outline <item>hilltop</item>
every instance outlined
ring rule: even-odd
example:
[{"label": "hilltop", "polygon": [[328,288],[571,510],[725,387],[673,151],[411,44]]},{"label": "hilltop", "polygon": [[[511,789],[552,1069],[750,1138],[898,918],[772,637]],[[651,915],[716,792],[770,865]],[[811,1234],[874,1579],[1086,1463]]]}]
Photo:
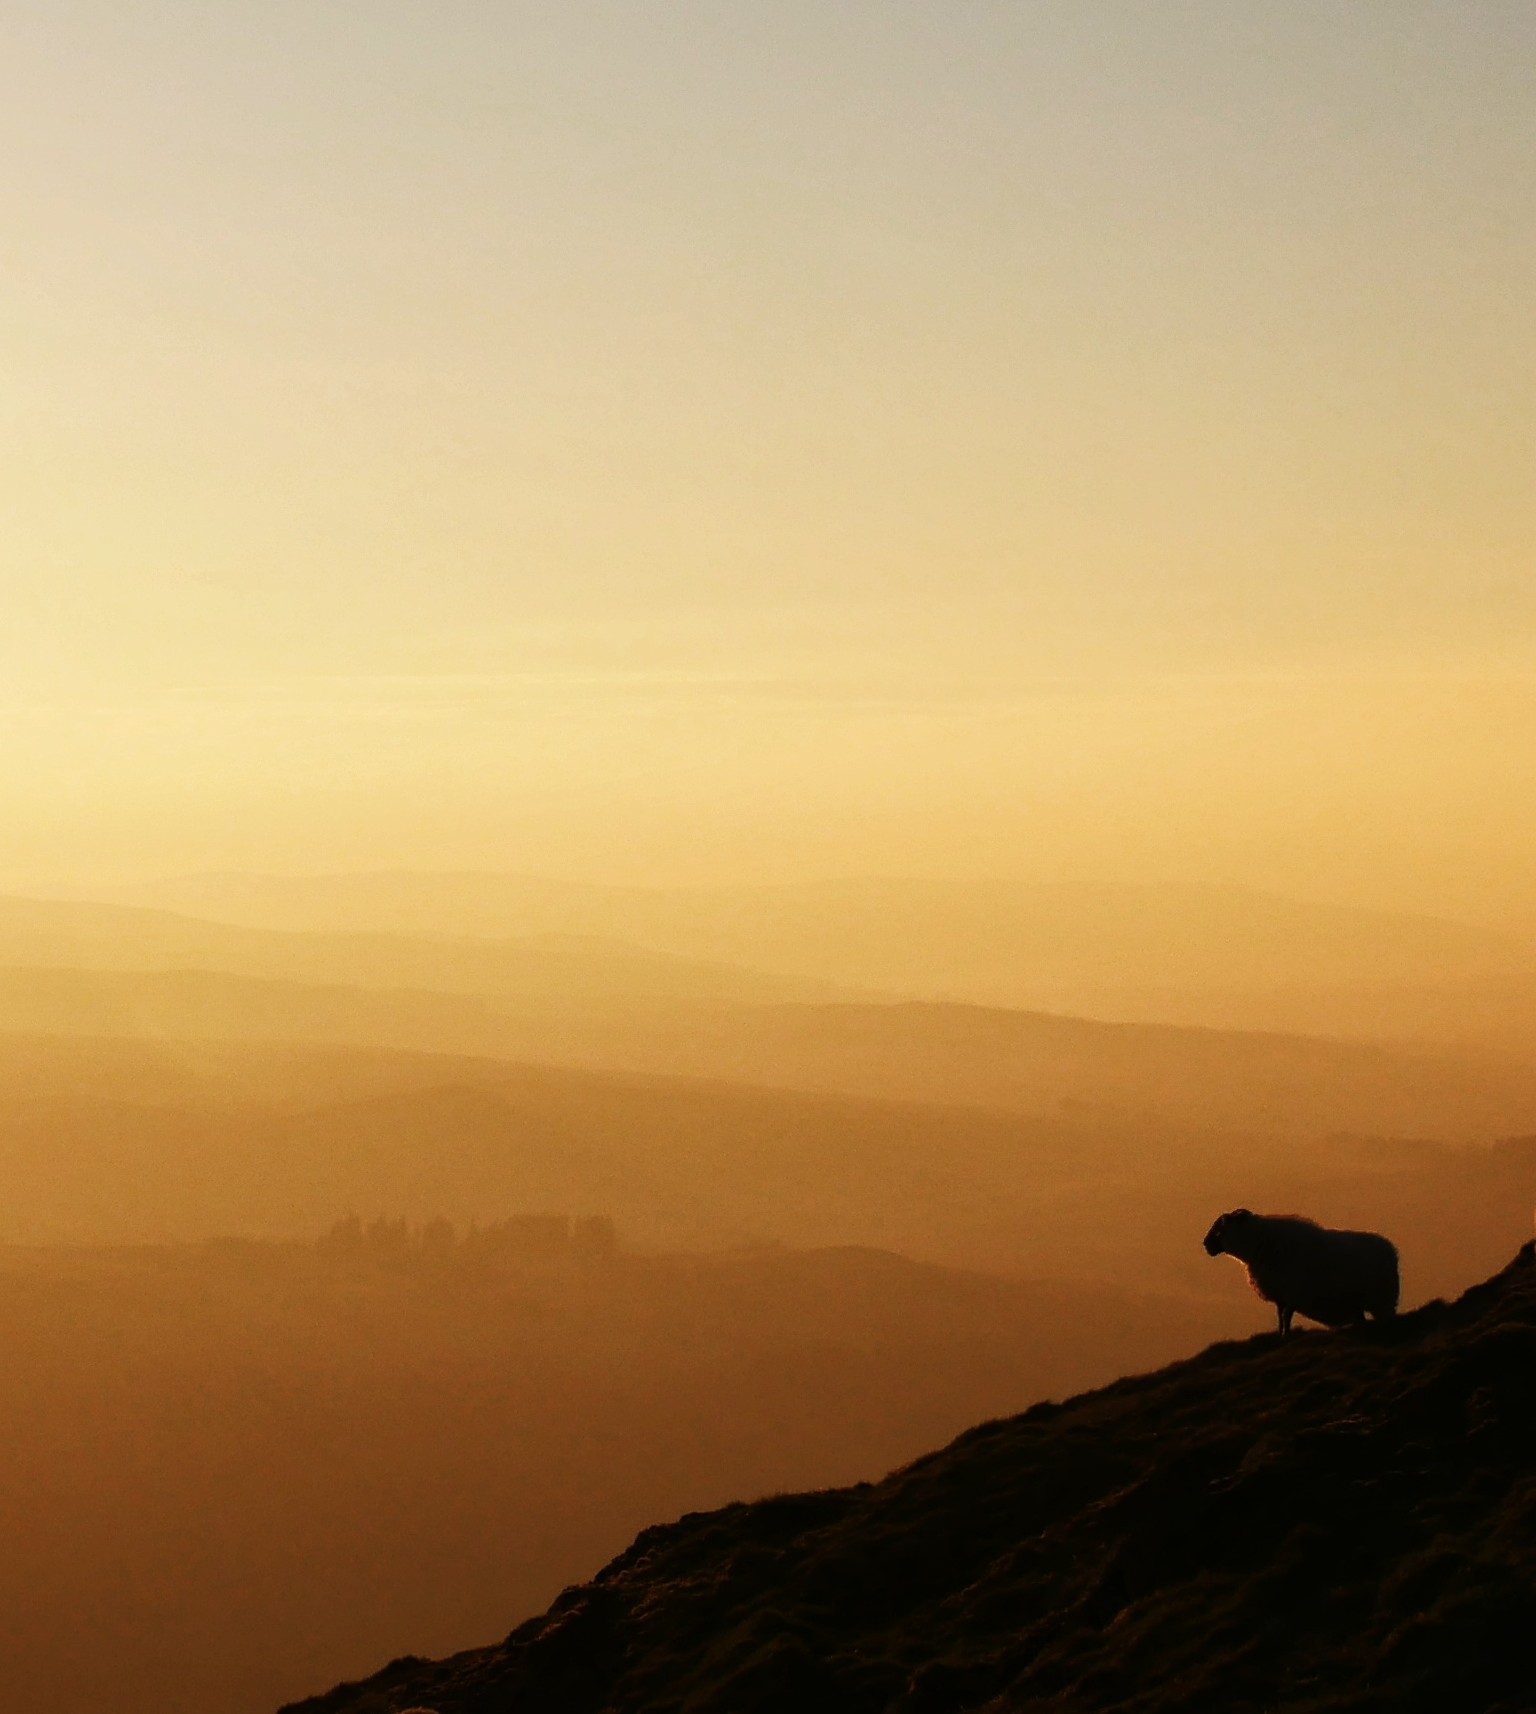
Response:
[{"label": "hilltop", "polygon": [[513,1706],[522,1714],[773,1714],[968,1714],[1049,1709],[1058,1714],[1525,1714],[1536,1705],[1529,1648],[1536,1616],[1536,1246],[1528,1244],[1508,1268],[1452,1305],[1434,1301],[1384,1330],[1219,1343],[1192,1360],[980,1427],[874,1485],[768,1498],[649,1529],[604,1570],[495,1645],[439,1662],[399,1659],[374,1678],[294,1705],[288,1714],[478,1714]]}]

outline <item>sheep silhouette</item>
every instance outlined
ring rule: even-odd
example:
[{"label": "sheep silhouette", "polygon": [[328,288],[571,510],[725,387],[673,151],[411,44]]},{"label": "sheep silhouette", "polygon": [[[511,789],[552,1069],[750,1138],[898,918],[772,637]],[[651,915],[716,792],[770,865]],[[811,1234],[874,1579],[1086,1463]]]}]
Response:
[{"label": "sheep silhouette", "polygon": [[1205,1236],[1204,1247],[1209,1255],[1229,1254],[1244,1264],[1255,1293],[1276,1307],[1280,1338],[1288,1337],[1295,1314],[1331,1327],[1357,1326],[1368,1316],[1380,1321],[1395,1316],[1401,1291],[1397,1248],[1380,1234],[1326,1228],[1300,1216],[1267,1216],[1239,1209],[1220,1215]]}]

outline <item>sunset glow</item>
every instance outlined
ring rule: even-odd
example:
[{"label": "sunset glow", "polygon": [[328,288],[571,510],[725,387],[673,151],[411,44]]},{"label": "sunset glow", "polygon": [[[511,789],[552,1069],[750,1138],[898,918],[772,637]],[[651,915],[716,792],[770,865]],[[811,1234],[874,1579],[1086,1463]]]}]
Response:
[{"label": "sunset glow", "polygon": [[1534,135],[1521,114],[1536,27],[1523,6],[1280,7],[843,4],[191,6],[15,6],[2,28],[8,226],[3,787],[12,806],[4,866],[17,884],[68,885],[207,868],[492,867],[625,880],[772,879],[861,872],[1216,879],[1497,920],[1536,920],[1528,733],[1536,621],[1531,464]]}]

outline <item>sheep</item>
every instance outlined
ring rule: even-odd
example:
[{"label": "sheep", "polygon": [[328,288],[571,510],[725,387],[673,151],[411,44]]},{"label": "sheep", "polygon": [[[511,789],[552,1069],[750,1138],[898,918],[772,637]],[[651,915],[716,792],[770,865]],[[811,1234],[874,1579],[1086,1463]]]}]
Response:
[{"label": "sheep", "polygon": [[1331,1327],[1359,1325],[1368,1313],[1376,1321],[1395,1316],[1400,1293],[1398,1250],[1380,1234],[1326,1228],[1299,1216],[1261,1216],[1244,1208],[1219,1215],[1203,1241],[1208,1255],[1230,1254],[1244,1264],[1255,1293],[1277,1307],[1279,1337],[1288,1338],[1294,1313]]}]

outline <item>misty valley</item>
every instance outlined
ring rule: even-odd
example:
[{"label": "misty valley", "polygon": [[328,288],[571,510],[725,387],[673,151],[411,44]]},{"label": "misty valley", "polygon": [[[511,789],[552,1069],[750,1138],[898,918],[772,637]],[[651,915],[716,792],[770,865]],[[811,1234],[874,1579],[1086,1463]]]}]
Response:
[{"label": "misty valley", "polygon": [[739,1497],[874,1476],[979,1421],[1173,1355],[1234,1325],[1222,1305],[1189,1305],[1097,1287],[1013,1282],[860,1249],[757,1250],[712,1256],[634,1256],[492,1227],[451,1242],[386,1222],[354,1243],[258,1243],[0,1251],[0,1401],[8,1438],[0,1501],[9,1550],[0,1568],[0,1603],[9,1627],[6,1692],[25,1708],[263,1710],[404,1652],[443,1653],[500,1631],[594,1569],[649,1523]]},{"label": "misty valley", "polygon": [[[485,1641],[595,1571],[646,1525],[745,1498],[874,1479],[978,1423],[1112,1382],[1268,1325],[1237,1269],[1211,1263],[1198,1242],[1216,1209],[1249,1203],[1390,1232],[1401,1252],[1407,1304],[1457,1292],[1500,1267],[1528,1233],[1536,1181],[1536,1069],[1507,1045],[1470,1036],[1285,1034],[1029,1011],[986,1003],[977,990],[882,993],[852,969],[700,963],[655,927],[659,947],[583,934],[530,913],[525,937],[221,922],[132,903],[0,902],[1,1401],[10,1455],[0,1476],[7,1695],[32,1714],[106,1705],[125,1714],[259,1714],[402,1654],[441,1655]],[[1249,936],[1256,980],[1268,930]],[[1524,980],[1502,945],[1503,980]]]}]

